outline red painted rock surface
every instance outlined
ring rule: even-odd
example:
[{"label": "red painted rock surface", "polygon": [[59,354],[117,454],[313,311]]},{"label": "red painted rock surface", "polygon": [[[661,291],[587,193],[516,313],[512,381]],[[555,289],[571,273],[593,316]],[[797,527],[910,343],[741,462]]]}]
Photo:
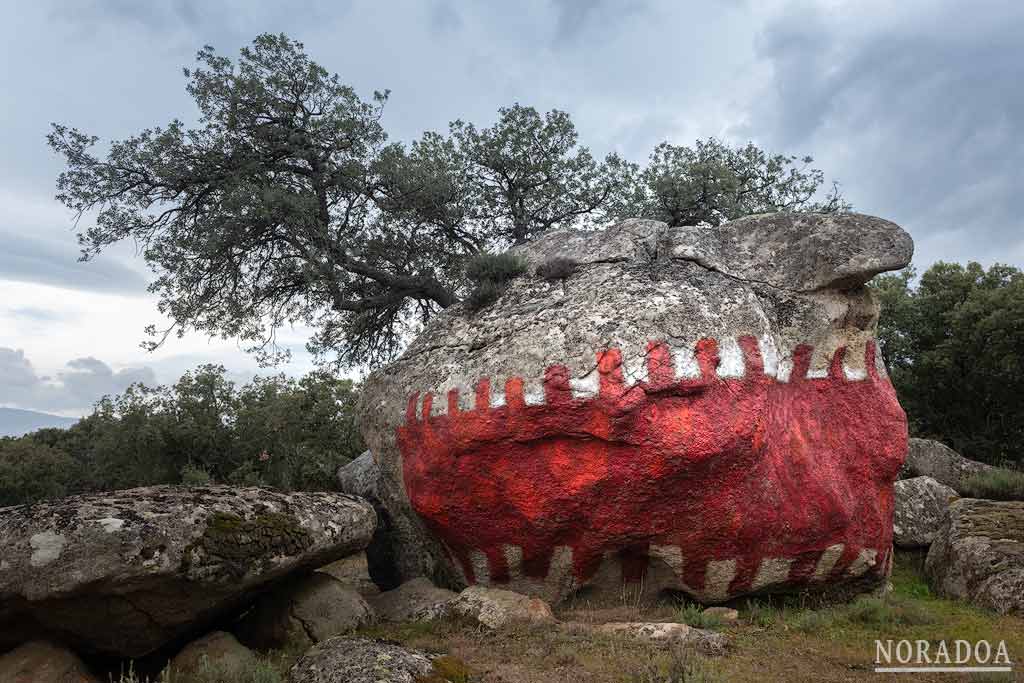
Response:
[{"label": "red painted rock surface", "polygon": [[[555,601],[587,585],[619,594],[623,582],[651,590],[677,588],[709,603],[747,593],[808,587],[875,586],[887,575],[892,538],[893,485],[907,449],[906,420],[876,352],[877,303],[863,284],[873,275],[908,263],[913,242],[898,226],[874,217],[847,215],[758,216],[715,228],[673,227],[651,221],[628,221],[599,231],[554,233],[518,249],[531,266],[492,306],[472,314],[455,306],[434,319],[397,362],[367,379],[362,395],[361,424],[373,458],[374,490],[394,532],[393,555],[398,574],[504,587]],[[569,277],[556,283],[534,275],[532,270],[550,258],[572,258],[579,265]]]},{"label": "red painted rock surface", "polygon": [[[873,345],[867,346],[864,377],[843,370],[844,349],[836,353],[826,378],[806,378],[811,348],[798,348],[787,382],[767,373],[757,338],[740,338],[744,362],[741,377],[721,377],[717,341],[704,338],[694,349],[698,377],[680,377],[668,346],[654,342],[649,347],[646,381],[626,385],[617,349],[597,355],[598,394],[590,397],[571,387],[565,367],[550,366],[544,378],[544,403],[529,406],[524,400],[522,379],[512,378],[493,398],[487,377],[477,384],[473,410],[462,411],[456,394],[410,398],[406,424],[398,428],[406,485],[412,505],[451,552],[469,582],[504,583],[516,579],[545,581],[552,571],[571,572],[570,582],[582,585],[593,576],[606,556],[615,555],[625,580],[639,581],[653,556],[679,573],[680,587],[709,602],[749,591],[883,571],[892,539],[892,483],[906,454],[906,421],[888,379],[877,371]],[[431,415],[434,400],[447,401],[447,414]]]}]

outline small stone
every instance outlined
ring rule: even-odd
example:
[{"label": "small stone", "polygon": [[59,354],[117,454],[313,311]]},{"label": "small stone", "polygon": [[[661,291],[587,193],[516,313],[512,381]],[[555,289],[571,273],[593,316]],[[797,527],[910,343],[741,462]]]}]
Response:
[{"label": "small stone", "polygon": [[379,589],[370,577],[368,570],[367,557],[365,552],[360,552],[322,567],[318,571],[328,574],[337,580],[343,585],[354,590],[364,597],[368,597],[380,593]]},{"label": "small stone", "polygon": [[606,634],[623,635],[634,639],[661,645],[689,645],[694,646],[703,653],[716,655],[724,653],[729,641],[723,634],[674,622],[612,622],[592,627],[595,632]]},{"label": "small stone", "polygon": [[254,653],[243,645],[231,634],[220,631],[215,631],[186,645],[168,664],[168,669],[171,673],[171,680],[179,680],[173,676],[182,675],[194,675],[207,671],[214,671],[223,676],[239,679],[257,663]]},{"label": "small stone", "polygon": [[74,653],[44,641],[31,641],[20,646],[15,649],[0,656],[0,683],[99,683],[100,679],[92,675],[81,660]]},{"label": "small stone", "polygon": [[458,596],[455,592],[435,586],[430,580],[423,576],[404,583],[397,588],[380,594],[370,599],[371,604],[380,618],[385,621],[398,622],[429,620],[440,617],[445,613],[447,605]]},{"label": "small stone", "polygon": [[433,669],[431,660],[425,653],[398,645],[364,638],[346,637],[334,637],[320,643],[309,650],[293,665],[288,674],[288,683],[414,683],[421,677],[428,675]]},{"label": "small stone", "polygon": [[489,629],[498,629],[513,623],[531,623],[535,624],[554,623],[555,619],[549,605],[539,598],[533,598],[510,591],[479,586],[471,586],[460,593],[449,605],[449,613],[472,619]]}]

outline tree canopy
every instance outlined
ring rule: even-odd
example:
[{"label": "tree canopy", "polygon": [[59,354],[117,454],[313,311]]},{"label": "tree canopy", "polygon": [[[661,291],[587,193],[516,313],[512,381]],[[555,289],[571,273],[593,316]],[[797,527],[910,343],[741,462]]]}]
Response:
[{"label": "tree canopy", "polygon": [[336,469],[358,455],[364,448],[355,423],[356,386],[325,372],[315,372],[297,380],[281,376],[259,377],[240,387],[229,380],[223,366],[205,365],[183,375],[175,384],[152,387],[136,384],[121,394],[102,398],[88,415],[68,429],[44,429],[19,438],[0,438],[0,507],[83,492],[123,489],[141,485],[222,483],[271,486],[288,490],[336,490]]},{"label": "tree canopy", "polygon": [[976,262],[965,265],[938,262],[926,271],[916,284],[913,269],[877,277],[871,282],[882,304],[879,333],[882,351],[900,399],[910,417],[912,433],[942,440],[970,457],[996,464],[1006,460],[1021,466],[1024,461],[1020,445],[1024,440],[1024,386],[1024,273],[1009,265],[995,265],[986,270]]},{"label": "tree canopy", "polygon": [[663,142],[656,147],[650,156],[648,166],[641,171],[632,167],[628,183],[611,208],[612,214],[618,217],[640,216],[663,221],[673,225],[720,224],[726,221],[757,213],[810,211],[831,212],[848,210],[850,206],[842,197],[836,182],[824,199],[818,200],[818,191],[825,179],[821,169],[809,168],[814,158],[769,154],[752,143],[735,147],[710,138],[696,141],[693,147],[678,146]]},{"label": "tree canopy", "polygon": [[823,177],[820,171],[796,165],[794,157],[768,155],[752,144],[736,149],[714,140],[699,141],[694,149],[660,144],[645,170],[612,154],[598,160],[580,142],[570,115],[556,110],[543,114],[519,103],[499,110],[496,123],[485,129],[457,119],[444,134],[429,131],[407,145],[389,140],[381,121],[387,90],[366,101],[306,54],[302,45],[282,35],[261,35],[233,61],[208,46],[198,53],[196,67],[183,72],[200,116],[192,128],[177,120],[110,143],[104,155],[94,151],[99,139],[69,126],[54,124],[47,141],[67,162],[58,180],[58,198],[88,223],[80,238],[87,259],[120,240],[135,240],[157,277],[149,289],[159,296],[159,309],[171,322],[169,329],[150,328],[150,347],[189,330],[240,339],[269,364],[287,353],[274,343],[280,327],[299,323],[315,331],[308,347],[321,359],[347,366],[376,365],[394,358],[421,323],[470,294],[465,265],[474,257],[528,241],[548,229],[631,216],[652,217],[675,223],[718,222],[756,211],[838,209],[844,205],[835,191],[823,206],[812,202]]}]

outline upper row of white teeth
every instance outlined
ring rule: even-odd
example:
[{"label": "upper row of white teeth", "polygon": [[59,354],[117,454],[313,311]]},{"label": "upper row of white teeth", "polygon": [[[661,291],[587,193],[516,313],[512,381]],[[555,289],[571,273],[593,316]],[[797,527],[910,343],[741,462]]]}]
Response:
[{"label": "upper row of white teeth", "polygon": [[[745,355],[736,337],[718,340],[719,363],[715,374],[722,379],[745,377],[746,372]],[[762,337],[757,340],[765,374],[783,383],[789,382],[794,366],[792,355],[781,357],[771,337]],[[693,347],[681,346],[669,346],[677,380],[700,379],[701,372]],[[432,394],[431,415],[442,415],[448,412],[447,394],[453,388],[458,388],[458,403],[461,411],[474,410],[476,397],[475,388],[450,387]],[[625,386],[648,382],[647,355],[623,357],[622,372]],[[600,393],[600,375],[596,367],[583,377],[570,377],[569,383],[573,398],[594,398]],[[523,397],[526,405],[543,405],[546,399],[542,380],[524,378]],[[489,407],[505,406],[506,401],[503,382],[491,378]],[[843,373],[847,381],[862,381],[867,379],[868,373],[862,362],[852,366],[844,360]],[[828,366],[817,368],[810,366],[804,377],[811,379],[823,379],[829,376]],[[875,365],[879,376],[885,376],[884,363],[876,341],[871,341],[875,346]],[[422,413],[423,392],[417,403],[417,416]]]}]

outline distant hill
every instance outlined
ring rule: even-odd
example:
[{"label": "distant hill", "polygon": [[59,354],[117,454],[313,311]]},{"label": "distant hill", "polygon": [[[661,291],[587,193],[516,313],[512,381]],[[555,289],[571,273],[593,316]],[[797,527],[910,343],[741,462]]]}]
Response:
[{"label": "distant hill", "polygon": [[50,427],[63,428],[71,427],[79,418],[70,418],[34,411],[0,407],[0,436],[19,436],[38,429]]}]

